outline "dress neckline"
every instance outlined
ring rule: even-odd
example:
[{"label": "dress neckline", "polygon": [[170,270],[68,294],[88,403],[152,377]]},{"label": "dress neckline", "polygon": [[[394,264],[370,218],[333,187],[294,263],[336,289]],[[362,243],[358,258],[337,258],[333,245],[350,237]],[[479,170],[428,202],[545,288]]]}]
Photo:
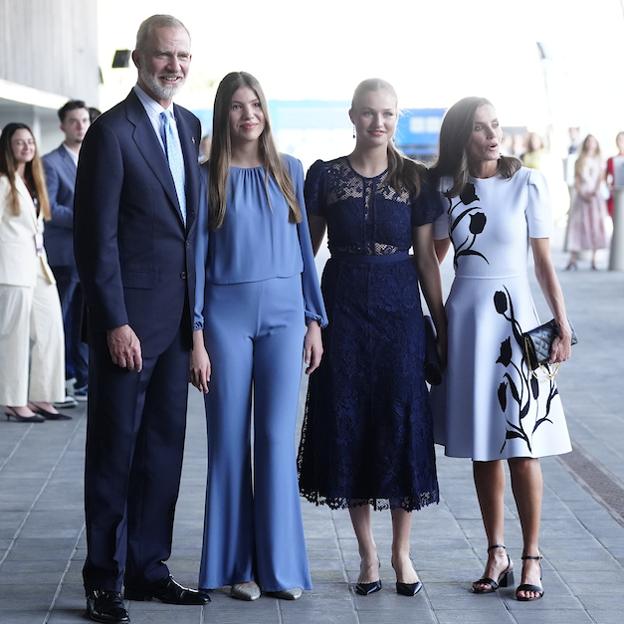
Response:
[{"label": "dress neckline", "polygon": [[387,168],[383,171],[375,176],[369,177],[363,175],[356,170],[351,163],[349,157],[345,156],[345,160],[350,170],[356,175],[361,178],[365,180],[375,180],[381,177],[386,174],[388,170]]},{"label": "dress neckline", "polygon": [[264,167],[263,165],[251,166],[240,166],[230,165],[229,168],[232,169],[245,171],[250,170],[254,170],[263,169]]},{"label": "dress neckline", "polygon": [[497,172],[495,175],[482,178],[469,175],[469,180],[472,182],[489,182],[487,181],[502,179],[500,173]]}]

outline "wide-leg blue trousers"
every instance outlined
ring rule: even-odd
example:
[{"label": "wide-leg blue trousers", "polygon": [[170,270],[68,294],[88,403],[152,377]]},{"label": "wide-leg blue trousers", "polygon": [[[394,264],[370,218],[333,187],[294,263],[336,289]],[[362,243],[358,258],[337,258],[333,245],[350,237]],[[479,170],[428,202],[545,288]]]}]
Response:
[{"label": "wide-leg blue trousers", "polygon": [[[207,284],[204,309],[206,346],[211,360],[212,372],[206,403],[208,446],[208,468],[204,536],[199,586],[206,589],[255,580],[264,592],[296,587],[310,589],[311,585],[301,517],[296,470],[295,431],[302,366],[303,341],[305,330],[301,275],[230,285]],[[253,413],[253,452],[252,447],[252,409]]]}]

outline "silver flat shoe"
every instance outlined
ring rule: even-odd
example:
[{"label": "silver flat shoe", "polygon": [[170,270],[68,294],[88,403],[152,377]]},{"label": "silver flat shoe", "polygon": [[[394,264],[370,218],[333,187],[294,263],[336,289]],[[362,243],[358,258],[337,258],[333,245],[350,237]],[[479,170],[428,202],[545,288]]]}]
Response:
[{"label": "silver flat shoe", "polygon": [[273,592],[267,592],[267,594],[274,597],[279,599],[290,600],[296,600],[300,598],[303,594],[303,590],[299,587],[295,587],[293,588],[286,589]]},{"label": "silver flat shoe", "polygon": [[261,591],[258,585],[253,581],[238,584],[231,585],[230,596],[239,600],[252,601],[257,600],[261,595]]}]

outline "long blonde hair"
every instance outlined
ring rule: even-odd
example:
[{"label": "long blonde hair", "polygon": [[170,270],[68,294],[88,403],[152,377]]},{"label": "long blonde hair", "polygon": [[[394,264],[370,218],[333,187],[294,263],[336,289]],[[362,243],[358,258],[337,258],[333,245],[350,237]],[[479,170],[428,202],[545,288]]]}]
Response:
[{"label": "long blonde hair", "polygon": [[265,127],[259,138],[259,155],[265,170],[265,187],[268,200],[268,185],[269,177],[273,177],[289,206],[289,222],[298,224],[302,218],[301,209],[296,198],[292,181],[279,156],[272,137],[267,102],[262,89],[257,79],[247,72],[231,72],[222,79],[217,89],[214,106],[212,140],[208,165],[209,173],[209,183],[208,196],[210,228],[214,230],[220,228],[225,220],[226,210],[227,181],[231,159],[231,141],[229,119],[232,97],[239,88],[248,87],[255,92],[265,119]]},{"label": "long blonde hair", "polygon": [[[11,140],[17,130],[28,130],[34,142],[34,136],[31,130],[25,123],[9,123],[4,127],[0,136],[0,174],[6,175],[9,183],[9,204],[12,214],[16,216],[20,214],[19,198],[16,186],[17,166],[11,146]],[[43,168],[35,140],[35,154],[32,160],[25,165],[24,179],[29,191],[37,200],[41,213],[46,221],[52,219]]]},{"label": "long blonde hair", "polygon": [[[588,159],[593,157],[602,163],[601,151],[599,143],[595,136],[591,134],[588,134],[583,141],[575,164],[575,176],[582,176]],[[589,144],[592,139],[595,143],[596,149],[592,156],[589,152]]]},{"label": "long blonde hair", "polygon": [[[426,168],[421,164],[403,155],[395,146],[392,140],[388,140],[387,151],[388,168],[385,183],[396,190],[406,189],[413,198],[417,197],[420,192],[422,178],[426,172]],[[353,94],[351,106],[352,112],[356,109],[361,98],[367,93],[373,91],[385,90],[393,96],[395,103],[398,102],[396,91],[390,83],[380,78],[373,78],[364,80],[358,84]]]},{"label": "long blonde hair", "polygon": [[[466,147],[472,134],[476,110],[483,105],[491,105],[490,101],[482,97],[465,97],[449,108],[445,115],[441,126],[439,138],[439,153],[437,161],[431,170],[432,175],[437,179],[446,176],[452,177],[452,187],[445,192],[446,197],[453,197],[459,195],[469,180],[469,165]],[[500,156],[497,163],[498,174],[505,178],[510,178],[521,168],[521,163],[516,157]]]}]

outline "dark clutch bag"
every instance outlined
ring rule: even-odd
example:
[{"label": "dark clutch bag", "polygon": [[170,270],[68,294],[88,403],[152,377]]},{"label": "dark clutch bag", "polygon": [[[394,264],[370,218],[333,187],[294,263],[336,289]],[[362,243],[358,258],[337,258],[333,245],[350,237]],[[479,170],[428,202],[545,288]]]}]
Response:
[{"label": "dark clutch bag", "polygon": [[440,360],[437,349],[436,334],[435,326],[430,315],[424,316],[425,330],[425,348],[424,371],[425,378],[428,383],[432,385],[440,385],[442,378],[442,369]]},{"label": "dark clutch bag", "polygon": [[[525,354],[532,371],[543,365],[548,364],[553,341],[559,335],[558,326],[554,318],[550,321],[523,333]],[[573,345],[578,342],[576,335],[571,325],[572,333],[571,344]]]}]

